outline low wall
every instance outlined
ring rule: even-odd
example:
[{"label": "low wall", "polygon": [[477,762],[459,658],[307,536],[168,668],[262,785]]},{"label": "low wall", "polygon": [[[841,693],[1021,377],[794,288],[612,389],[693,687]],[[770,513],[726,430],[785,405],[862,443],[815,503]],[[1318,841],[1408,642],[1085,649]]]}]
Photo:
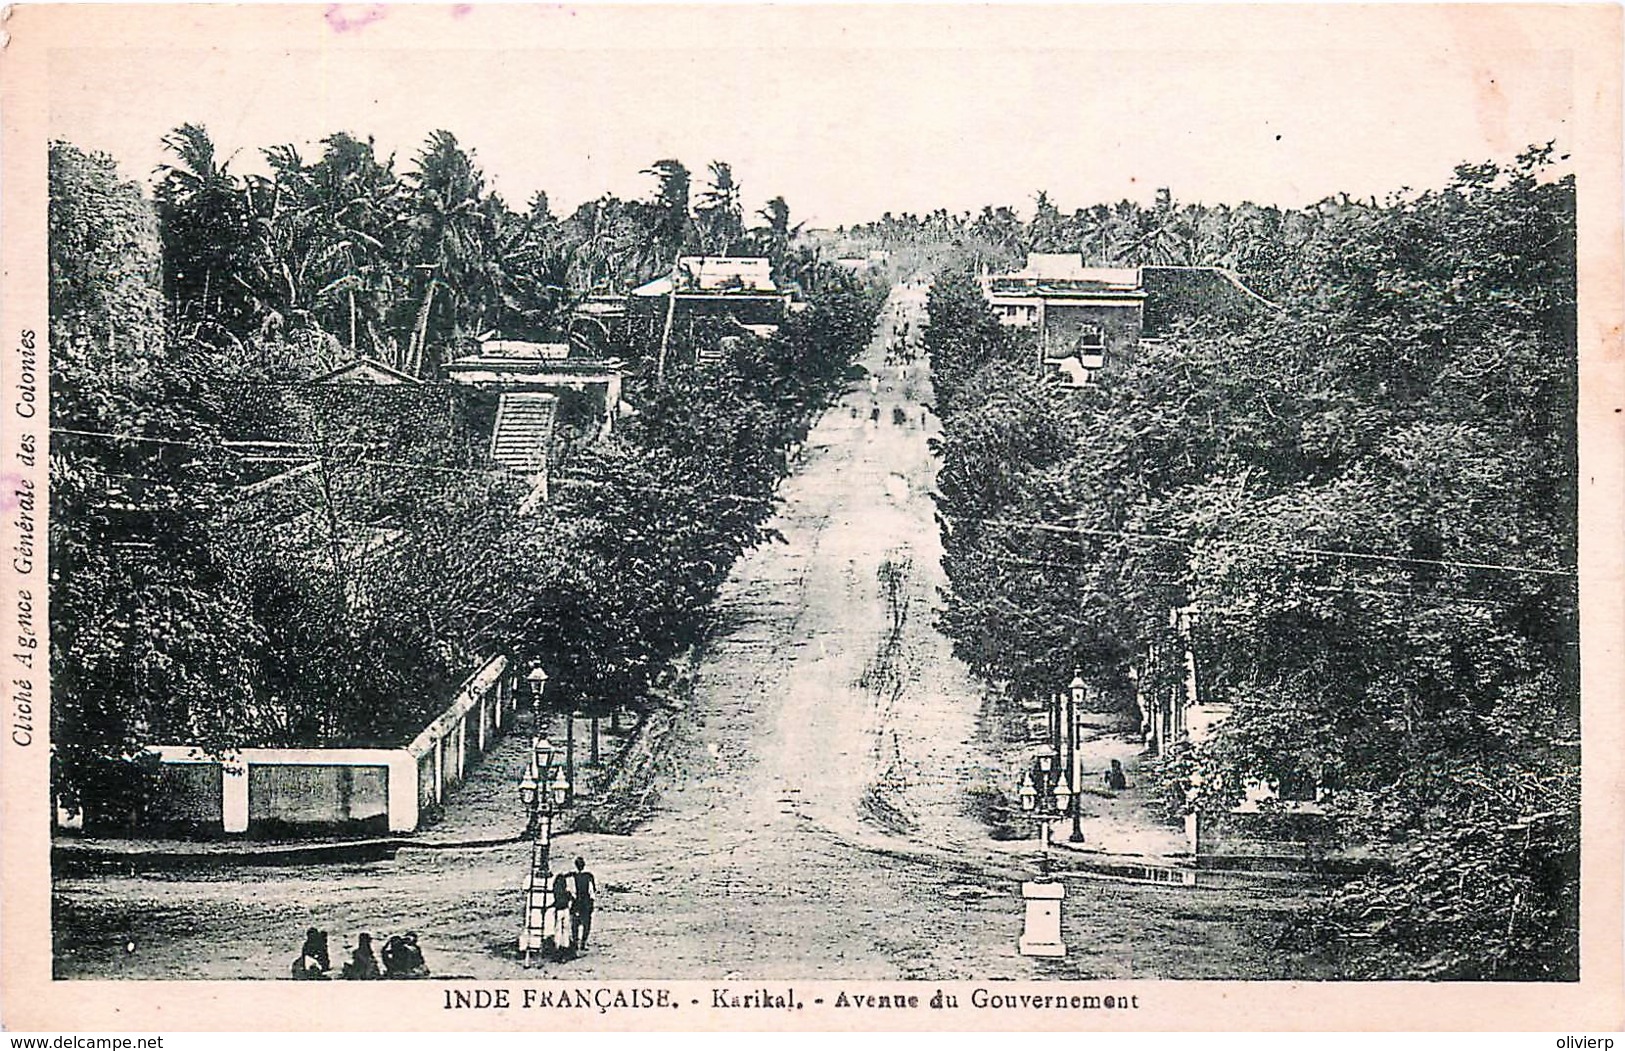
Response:
[{"label": "low wall", "polygon": [[506,657],[496,655],[465,680],[446,709],[405,747],[392,749],[250,748],[215,757],[193,746],[158,746],[150,749],[160,760],[158,790],[146,808],[143,824],[181,834],[306,833],[314,831],[345,834],[404,833],[416,831],[426,813],[442,804],[447,792],[459,783],[513,722],[519,690]]},{"label": "low wall", "polygon": [[411,780],[401,785],[411,784],[415,807],[420,813],[441,805],[448,790],[461,783],[475,764],[514,721],[519,689],[506,657],[494,657],[464,683],[447,708],[403,749],[411,762]]},{"label": "low wall", "polygon": [[[147,809],[145,823],[181,830],[189,824],[195,832],[246,833],[305,829],[408,832],[416,829],[419,817],[412,758],[401,749],[246,749],[218,758],[188,746],[161,746],[153,749],[162,763],[160,782],[176,787],[159,795]],[[412,792],[395,790],[402,783],[412,786]]]}]

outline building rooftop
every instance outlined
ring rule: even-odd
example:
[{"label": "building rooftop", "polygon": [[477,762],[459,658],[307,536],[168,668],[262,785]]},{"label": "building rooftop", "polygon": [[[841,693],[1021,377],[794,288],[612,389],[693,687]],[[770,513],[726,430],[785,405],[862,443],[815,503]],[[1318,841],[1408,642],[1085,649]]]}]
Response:
[{"label": "building rooftop", "polygon": [[311,385],[330,385],[351,384],[387,386],[392,385],[416,385],[422,383],[420,379],[395,369],[381,362],[366,358],[356,358],[307,381]]},{"label": "building rooftop", "polygon": [[[680,258],[677,268],[679,294],[744,294],[775,295],[781,294],[772,277],[770,260],[762,257],[732,257],[686,256]],[[669,295],[672,289],[672,276],[667,274],[633,290],[631,295],[644,297]]]},{"label": "building rooftop", "polygon": [[591,295],[574,307],[572,314],[595,317],[611,317],[624,315],[626,311],[625,299],[621,296]]},{"label": "building rooftop", "polygon": [[548,358],[477,354],[453,359],[444,366],[448,380],[461,381],[466,373],[486,372],[526,376],[608,377],[620,374],[622,362],[618,359],[578,358]]},{"label": "building rooftop", "polygon": [[559,360],[569,356],[570,348],[567,343],[553,342],[536,342],[493,338],[480,341],[480,357],[507,357],[529,359]]},{"label": "building rooftop", "polygon": [[469,373],[496,373],[515,376],[608,377],[618,374],[621,368],[620,359],[583,356],[579,350],[563,342],[537,342],[491,338],[480,341],[478,353],[453,359],[445,364],[446,377],[454,381],[465,382]]},{"label": "building rooftop", "polygon": [[1145,294],[1138,268],[1094,267],[1084,265],[1081,253],[1030,253],[1022,269],[1007,273],[986,275],[983,279],[985,294],[1048,298],[1090,298],[1141,299]]},{"label": "building rooftop", "polygon": [[1075,282],[1127,289],[1137,288],[1140,284],[1137,268],[1090,267],[1084,264],[1081,253],[1029,253],[1023,269],[996,277],[1037,282]]}]

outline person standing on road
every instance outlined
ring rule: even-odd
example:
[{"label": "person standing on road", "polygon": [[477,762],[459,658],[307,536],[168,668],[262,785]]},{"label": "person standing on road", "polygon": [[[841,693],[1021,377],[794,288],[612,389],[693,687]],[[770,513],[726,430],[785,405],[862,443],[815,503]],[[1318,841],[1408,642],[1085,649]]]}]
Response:
[{"label": "person standing on road", "polygon": [[556,961],[562,962],[569,952],[572,935],[573,897],[571,891],[571,875],[561,870],[554,879],[552,890],[552,925],[547,934],[554,941],[554,952]]},{"label": "person standing on road", "polygon": [[571,909],[571,945],[577,952],[585,952],[590,935],[596,895],[596,886],[593,874],[586,870],[584,858],[578,856],[575,860],[574,893]]}]

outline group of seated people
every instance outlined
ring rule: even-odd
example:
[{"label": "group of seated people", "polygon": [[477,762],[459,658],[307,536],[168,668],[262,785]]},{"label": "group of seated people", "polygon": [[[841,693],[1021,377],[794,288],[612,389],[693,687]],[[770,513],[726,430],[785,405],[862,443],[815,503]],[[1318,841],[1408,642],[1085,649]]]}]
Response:
[{"label": "group of seated people", "polygon": [[[360,933],[350,960],[342,964],[339,978],[350,980],[426,978],[430,973],[425,963],[416,932],[409,931],[404,934],[392,936],[385,941],[381,956],[374,953],[371,933]],[[329,980],[331,968],[327,932],[313,926],[308,930],[304,944],[292,967],[292,977],[297,980]]]}]

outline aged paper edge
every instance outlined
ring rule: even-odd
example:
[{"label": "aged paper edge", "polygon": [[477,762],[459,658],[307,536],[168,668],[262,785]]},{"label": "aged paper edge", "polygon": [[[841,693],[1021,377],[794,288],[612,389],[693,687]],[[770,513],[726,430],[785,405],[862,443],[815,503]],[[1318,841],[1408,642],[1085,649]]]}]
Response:
[{"label": "aged paper edge", "polygon": [[[1585,766],[1581,982],[1561,984],[1132,981],[995,983],[997,991],[1137,996],[1138,1010],[1053,1016],[995,1011],[840,1012],[830,1007],[781,1014],[708,1008],[711,984],[703,981],[590,982],[590,988],[665,988],[684,1004],[683,1010],[610,1012],[446,1011],[440,983],[312,986],[289,983],[52,981],[47,790],[48,726],[38,691],[33,745],[0,744],[0,1019],[12,1030],[299,1030],[315,1019],[336,1030],[1013,1030],[1592,1030],[1625,1028],[1621,970],[1621,899],[1625,726],[1618,700],[1625,621],[1620,525],[1625,476],[1624,271],[1621,255],[1620,9],[1609,6],[1445,6],[1113,7],[1111,32],[1098,33],[1100,9],[1017,7],[576,8],[484,8],[477,28],[452,29],[442,7],[397,8],[360,38],[335,39],[318,7],[119,7],[28,6],[12,11],[0,64],[0,177],[0,263],[4,471],[9,485],[21,474],[46,490],[46,462],[22,472],[11,455],[23,433],[45,444],[45,419],[15,414],[21,332],[47,332],[45,202],[49,57],[53,46],[130,47],[308,48],[483,49],[680,46],[723,10],[749,34],[767,28],[800,46],[842,46],[844,27],[918,46],[1047,47],[1166,49],[1393,46],[1419,56],[1430,46],[1472,49],[1512,46],[1568,52],[1573,60],[1573,150],[1579,186],[1580,310],[1581,599]],[[30,574],[11,564],[17,523],[5,516],[0,639],[14,635],[23,591],[31,597],[36,626],[47,623],[43,557]],[[832,1003],[836,992],[956,992],[964,1003],[978,983],[800,981],[787,984]],[[0,656],[6,684],[21,674],[8,644]],[[519,996],[527,981],[469,983]],[[47,378],[42,355],[38,404],[45,404]]]}]

